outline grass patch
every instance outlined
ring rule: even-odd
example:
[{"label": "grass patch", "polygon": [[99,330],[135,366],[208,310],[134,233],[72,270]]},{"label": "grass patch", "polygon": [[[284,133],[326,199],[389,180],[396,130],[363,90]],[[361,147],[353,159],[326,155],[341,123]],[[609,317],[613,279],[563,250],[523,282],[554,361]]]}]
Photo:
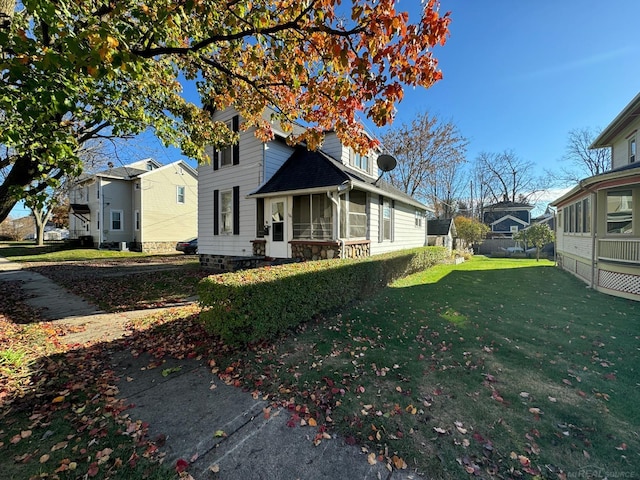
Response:
[{"label": "grass patch", "polygon": [[0,255],[12,261],[19,262],[52,262],[81,261],[107,259],[132,259],[148,257],[151,256],[147,253],[133,252],[75,248],[71,249],[58,245],[47,245],[40,247],[33,245],[27,246],[10,246],[0,247]]},{"label": "grass patch", "polygon": [[638,366],[624,359],[636,358],[638,349],[640,308],[639,304],[589,291],[583,284],[546,261],[478,258],[459,266],[441,265],[396,282],[381,294],[332,319],[308,324],[306,330],[275,344],[243,354],[233,362],[239,379],[297,404],[308,405],[320,424],[334,425],[349,441],[365,444],[378,458],[400,467],[403,462],[432,478],[457,479],[467,474],[559,478],[584,473],[585,466],[625,475],[640,471],[639,413],[636,407]]}]

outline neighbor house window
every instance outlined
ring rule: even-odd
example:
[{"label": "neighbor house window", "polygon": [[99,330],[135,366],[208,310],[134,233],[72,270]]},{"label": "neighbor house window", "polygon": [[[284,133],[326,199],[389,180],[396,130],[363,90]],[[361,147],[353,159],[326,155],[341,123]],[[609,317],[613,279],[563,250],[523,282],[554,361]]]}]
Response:
[{"label": "neighbor house window", "polygon": [[333,238],[333,209],[331,200],[324,194],[293,196],[293,209],[292,213],[293,221],[293,239],[310,239],[325,240]]},{"label": "neighbor house window", "polygon": [[582,202],[577,202],[575,205],[575,221],[574,230],[577,234],[582,232],[583,221],[582,214]]},{"label": "neighbor house window", "polygon": [[111,210],[111,230],[115,231],[119,231],[123,230],[123,211],[121,210]]},{"label": "neighbor house window", "polygon": [[585,233],[590,233],[591,227],[591,213],[590,198],[588,197],[582,201],[583,225],[582,231]]},{"label": "neighbor house window", "polygon": [[233,229],[233,200],[232,191],[226,191],[220,193],[220,229],[221,233],[232,233]]},{"label": "neighbor house window", "polygon": [[182,204],[186,203],[185,202],[185,186],[177,186],[177,203]]},{"label": "neighbor house window", "polygon": [[607,192],[607,233],[612,234],[625,234],[632,233],[632,223],[633,219],[632,204],[632,190],[622,190],[622,191]]},{"label": "neighbor house window", "polygon": [[422,227],[423,221],[423,212],[419,211],[420,210],[415,210],[415,227]]},{"label": "neighbor house window", "polygon": [[636,158],[636,142],[635,133],[634,136],[628,140],[628,152],[629,162],[630,164],[635,162]]},{"label": "neighbor house window", "polygon": [[135,212],[135,230],[140,230],[140,212],[141,211],[137,210]]}]

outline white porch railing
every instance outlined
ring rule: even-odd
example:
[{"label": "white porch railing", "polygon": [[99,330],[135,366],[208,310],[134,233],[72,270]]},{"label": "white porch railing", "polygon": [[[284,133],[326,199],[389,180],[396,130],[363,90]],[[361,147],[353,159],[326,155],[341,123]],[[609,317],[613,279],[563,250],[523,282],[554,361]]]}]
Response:
[{"label": "white porch railing", "polygon": [[598,239],[598,258],[602,260],[608,260],[629,263],[640,264],[640,239]]}]

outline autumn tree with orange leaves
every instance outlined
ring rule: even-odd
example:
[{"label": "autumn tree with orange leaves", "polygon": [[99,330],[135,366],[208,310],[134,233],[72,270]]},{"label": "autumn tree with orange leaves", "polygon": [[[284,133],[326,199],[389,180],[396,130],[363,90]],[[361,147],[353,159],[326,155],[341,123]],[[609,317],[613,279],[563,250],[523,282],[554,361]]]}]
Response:
[{"label": "autumn tree with orange leaves", "polygon": [[[431,49],[446,42],[450,17],[440,13],[437,0],[425,1],[421,17],[412,23],[407,13],[396,10],[396,0],[200,0],[58,0],[3,0],[0,6],[0,138],[2,153],[0,157],[0,220],[5,218],[18,199],[36,196],[65,177],[79,174],[82,166],[77,154],[84,143],[97,138],[132,136],[150,128],[167,145],[179,146],[184,154],[201,162],[206,161],[204,150],[206,144],[223,145],[235,140],[224,124],[212,122],[210,112],[233,105],[245,120],[244,127],[257,126],[260,138],[271,137],[270,124],[261,118],[266,105],[275,109],[275,119],[287,127],[298,121],[311,127],[292,141],[305,141],[313,148],[322,141],[322,131],[335,130],[344,143],[361,150],[372,146],[372,141],[362,136],[356,113],[361,112],[378,126],[389,123],[406,86],[428,87],[442,77]],[[182,94],[182,79],[195,82],[205,109],[186,100]]]}]

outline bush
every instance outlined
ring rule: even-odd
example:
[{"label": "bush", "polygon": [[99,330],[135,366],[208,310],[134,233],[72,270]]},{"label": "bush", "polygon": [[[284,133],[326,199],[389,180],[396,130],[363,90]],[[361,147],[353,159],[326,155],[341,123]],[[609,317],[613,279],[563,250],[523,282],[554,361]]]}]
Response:
[{"label": "bush", "polygon": [[384,287],[392,281],[412,273],[423,270],[448,258],[448,251],[442,247],[426,247],[359,259],[323,260],[241,271],[210,276],[202,280],[197,288],[202,308],[201,319],[208,331],[219,335],[229,344],[240,345],[273,338],[282,332],[294,327],[320,313],[329,311],[352,301],[361,299]]}]

